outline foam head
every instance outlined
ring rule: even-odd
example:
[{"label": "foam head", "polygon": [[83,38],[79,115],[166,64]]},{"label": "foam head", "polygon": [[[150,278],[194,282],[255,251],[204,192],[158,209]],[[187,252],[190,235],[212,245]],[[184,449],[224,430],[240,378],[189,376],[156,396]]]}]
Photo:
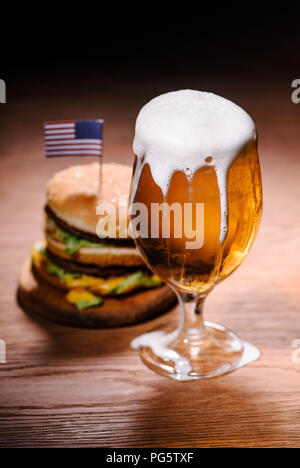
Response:
[{"label": "foam head", "polygon": [[137,118],[135,135],[133,147],[135,153],[138,157],[145,155],[157,184],[163,189],[162,172],[171,172],[179,169],[183,171],[187,168],[196,170],[204,164],[206,157],[212,157],[216,163],[221,160],[231,161],[247,143],[256,139],[256,131],[254,123],[248,114],[241,108],[232,102],[215,94],[191,90],[183,90],[164,94],[153,99],[142,108]]},{"label": "foam head", "polygon": [[[216,171],[220,193],[221,210],[220,241],[224,242],[227,226],[227,201],[226,180],[229,167],[245,146],[249,144],[256,144],[257,137],[255,124],[249,115],[240,107],[228,100],[212,93],[203,92],[192,90],[182,90],[166,93],[153,99],[142,108],[137,119],[133,149],[139,160],[143,157],[143,164],[148,163],[154,180],[161,189],[164,195],[166,195],[172,174],[176,171],[183,171],[190,181],[195,172],[200,168],[206,165],[213,166]],[[137,181],[133,181],[132,200],[136,189]],[[142,169],[140,163],[136,176],[137,179]]]}]

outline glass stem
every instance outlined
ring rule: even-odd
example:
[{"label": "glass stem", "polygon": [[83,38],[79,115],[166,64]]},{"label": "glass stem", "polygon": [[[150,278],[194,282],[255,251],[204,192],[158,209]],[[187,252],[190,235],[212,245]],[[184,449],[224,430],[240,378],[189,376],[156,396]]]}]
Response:
[{"label": "glass stem", "polygon": [[180,327],[181,331],[185,333],[189,333],[193,334],[198,333],[204,330],[203,307],[207,294],[202,295],[192,294],[183,293],[179,292],[179,300],[181,308],[182,314],[181,322]]}]

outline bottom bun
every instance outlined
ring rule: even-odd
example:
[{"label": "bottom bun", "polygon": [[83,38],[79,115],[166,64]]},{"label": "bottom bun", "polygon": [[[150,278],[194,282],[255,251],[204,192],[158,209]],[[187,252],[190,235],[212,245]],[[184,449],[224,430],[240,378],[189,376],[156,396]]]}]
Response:
[{"label": "bottom bun", "polygon": [[60,324],[88,328],[106,328],[123,326],[136,324],[162,314],[176,304],[176,297],[172,290],[165,285],[157,288],[138,292],[129,296],[120,298],[106,298],[103,304],[99,306],[83,310],[78,310],[76,306],[67,301],[65,297],[65,292],[61,291],[53,286],[42,277],[34,276],[31,269],[31,259],[29,258],[25,263],[22,270],[18,288],[17,298],[20,305],[27,313],[33,313]]}]

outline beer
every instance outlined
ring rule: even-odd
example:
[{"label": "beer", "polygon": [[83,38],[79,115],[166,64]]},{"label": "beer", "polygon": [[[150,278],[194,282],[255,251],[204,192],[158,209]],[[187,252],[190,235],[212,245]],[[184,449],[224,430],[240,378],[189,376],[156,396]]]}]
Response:
[{"label": "beer", "polygon": [[[164,94],[152,100],[141,110],[137,120],[134,144],[136,158],[131,193],[130,216],[132,229],[137,245],[149,267],[168,284],[177,291],[182,311],[182,319],[179,328],[173,332],[170,327],[143,335],[133,340],[132,347],[139,350],[143,360],[150,368],[177,380],[201,379],[223,374],[238,367],[240,362],[251,362],[259,357],[259,351],[254,347],[245,350],[244,345],[234,333],[218,325],[204,322],[202,315],[204,299],[213,287],[232,273],[241,263],[246,256],[253,242],[259,226],[262,209],[262,190],[255,124],[245,111],[230,101],[212,94],[189,90]],[[138,221],[134,216],[139,211]]]},{"label": "beer", "polygon": [[[204,243],[200,249],[186,249],[187,238],[183,235],[182,239],[174,237],[175,221],[175,216],[170,216],[170,238],[150,238],[137,237],[136,241],[146,260],[154,272],[167,282],[184,292],[204,292],[212,288],[216,283],[230,275],[241,263],[247,254],[255,237],[259,225],[262,208],[262,200],[260,170],[258,157],[255,147],[246,149],[233,163],[229,170],[227,182],[228,210],[228,231],[223,245],[219,243],[220,221],[220,196],[214,167],[202,167],[197,170],[190,183],[183,172],[177,170],[172,176],[168,191],[165,197],[160,188],[153,179],[149,165],[145,165],[142,171],[133,202],[144,203],[148,209],[148,230],[150,234],[152,224],[156,222],[151,215],[151,204],[165,202],[171,205],[178,201],[183,209],[184,203],[204,203]],[[193,210],[192,223],[195,226],[195,210]],[[160,236],[162,229],[162,217],[160,217]]]}]

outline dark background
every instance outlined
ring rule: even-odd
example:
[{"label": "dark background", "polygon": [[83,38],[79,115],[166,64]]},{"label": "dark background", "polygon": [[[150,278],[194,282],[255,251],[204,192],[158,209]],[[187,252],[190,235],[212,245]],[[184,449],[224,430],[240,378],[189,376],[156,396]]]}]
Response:
[{"label": "dark background", "polygon": [[[7,104],[0,107],[0,158],[8,157],[7,148],[18,141],[24,145],[36,144],[39,150],[37,158],[43,154],[42,122],[46,120],[105,118],[105,156],[109,159],[132,163],[132,143],[135,119],[140,108],[153,97],[168,91],[189,88],[216,93],[235,102],[248,111],[258,125],[261,139],[268,138],[267,129],[274,137],[276,116],[294,126],[299,123],[299,107],[291,103],[292,81],[300,77],[300,11],[286,8],[276,13],[261,14],[252,4],[246,5],[237,16],[216,5],[209,15],[202,11],[203,5],[173,5],[167,16],[160,5],[151,4],[137,6],[132,12],[128,6],[113,5],[110,11],[101,4],[99,11],[94,4],[68,6],[68,15],[62,15],[63,5],[44,5],[42,10],[20,12],[20,6],[16,7],[17,15],[2,18],[3,27],[0,31],[0,78],[6,80]],[[47,165],[52,171],[60,167],[60,162],[55,160]]]},{"label": "dark background", "polygon": [[117,5],[114,12],[98,11],[89,6],[79,11],[72,7],[68,17],[60,17],[60,9],[56,12],[50,6],[41,14],[19,16],[20,24],[16,25],[9,31],[4,27],[0,33],[1,43],[0,77],[13,85],[28,82],[38,84],[45,80],[61,83],[63,79],[76,79],[119,80],[158,80],[165,76],[171,79],[175,77],[213,76],[226,80],[230,79],[252,81],[276,81],[280,77],[293,78],[299,67],[300,36],[299,32],[300,16],[297,12],[284,10],[276,14],[263,15],[256,11],[250,15],[243,11],[240,16],[232,16],[216,7],[216,13],[207,15],[199,12],[198,8],[190,6],[187,11],[176,10],[174,15],[165,16],[150,4],[133,12],[129,21],[128,12],[121,11]]}]

